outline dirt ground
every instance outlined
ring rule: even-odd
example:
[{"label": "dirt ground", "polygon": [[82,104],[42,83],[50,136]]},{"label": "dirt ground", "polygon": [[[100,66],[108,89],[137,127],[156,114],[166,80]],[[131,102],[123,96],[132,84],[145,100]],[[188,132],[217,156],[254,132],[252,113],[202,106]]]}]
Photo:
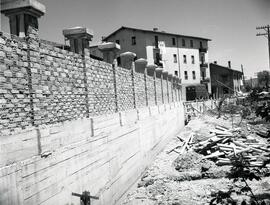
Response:
[{"label": "dirt ground", "polygon": [[[146,171],[138,184],[136,189],[130,192],[122,204],[125,205],[190,205],[209,204],[214,194],[220,191],[226,191],[234,183],[226,177],[230,170],[231,166],[218,166],[213,162],[202,158],[203,156],[193,151],[189,151],[183,154],[179,154],[175,152],[167,153],[179,143],[179,140],[175,136],[162,152],[158,155],[153,163]],[[209,129],[213,128],[217,125],[221,125],[231,129],[232,125],[231,120],[223,117],[218,119],[214,115],[206,114],[208,115],[199,116],[192,119],[179,135],[181,138],[186,139],[191,132],[195,133],[194,141],[200,141],[207,138],[209,135]],[[262,177],[262,180],[258,181],[254,180],[248,182],[257,198],[264,199],[265,203],[270,205],[270,177]],[[240,200],[246,199],[249,205],[250,196],[249,194],[239,196],[235,194],[232,197],[239,202],[236,203],[241,205]],[[242,126],[243,132],[250,130],[250,126]]]}]

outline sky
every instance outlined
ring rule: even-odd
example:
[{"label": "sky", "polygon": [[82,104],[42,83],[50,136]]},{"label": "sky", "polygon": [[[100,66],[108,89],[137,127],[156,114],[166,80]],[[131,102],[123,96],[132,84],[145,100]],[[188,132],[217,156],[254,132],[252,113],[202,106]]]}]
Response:
[{"label": "sky", "polygon": [[[38,0],[46,6],[46,14],[39,19],[40,37],[47,40],[63,43],[64,39],[62,32],[63,29],[77,26],[83,26],[94,30],[94,36],[92,45],[100,42],[102,36],[106,36],[122,26],[132,27],[152,30],[155,26],[160,30],[172,33],[210,38],[209,47],[209,62],[217,61],[221,65],[227,66],[227,62],[231,60],[232,68],[240,70],[243,63],[245,77],[255,77],[255,73],[261,70],[269,70],[268,43],[265,37],[256,37],[257,32],[256,27],[270,24],[270,0]],[[5,32],[9,32],[9,26],[7,17],[1,15],[1,30]]]}]

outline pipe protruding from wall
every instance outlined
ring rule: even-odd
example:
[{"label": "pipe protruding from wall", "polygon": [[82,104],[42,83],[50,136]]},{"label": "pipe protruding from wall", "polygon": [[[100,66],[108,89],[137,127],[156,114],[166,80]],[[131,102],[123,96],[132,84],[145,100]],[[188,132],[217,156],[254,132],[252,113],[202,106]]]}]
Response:
[{"label": "pipe protruding from wall", "polygon": [[89,48],[89,41],[91,41],[93,37],[93,31],[87,28],[83,27],[72,27],[74,28],[65,29],[63,30],[63,34],[65,37],[65,38],[69,40],[70,44],[71,51],[76,53],[83,54],[84,54],[84,50],[85,48]]},{"label": "pipe protruding from wall", "polygon": [[121,48],[119,44],[112,42],[105,42],[103,43],[99,45],[98,44],[98,49],[102,52],[104,60],[104,61],[108,63],[117,65],[117,55]]},{"label": "pipe protruding from wall", "polygon": [[134,60],[136,56],[136,54],[132,52],[124,52],[126,53],[122,53],[120,54],[121,62],[122,66],[127,69],[132,69],[132,67]]},{"label": "pipe protruding from wall", "polygon": [[36,0],[16,0],[12,1],[2,0],[0,5],[1,11],[4,14],[9,18],[10,29],[10,33],[14,35],[16,35],[20,37],[24,37],[28,35],[27,34],[29,26],[34,27],[32,28],[38,29],[38,19],[46,13],[46,8],[43,4]]}]

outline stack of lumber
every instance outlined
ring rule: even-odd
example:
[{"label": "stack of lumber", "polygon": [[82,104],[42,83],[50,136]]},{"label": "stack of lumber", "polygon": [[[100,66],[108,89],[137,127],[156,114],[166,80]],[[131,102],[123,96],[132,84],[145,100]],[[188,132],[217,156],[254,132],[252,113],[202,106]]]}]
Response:
[{"label": "stack of lumber", "polygon": [[210,135],[208,139],[193,145],[193,149],[197,152],[205,155],[204,159],[210,159],[214,161],[218,165],[231,165],[231,159],[242,155],[244,159],[248,162],[250,166],[261,166],[265,165],[267,157],[269,160],[270,152],[270,147],[268,144],[260,142],[252,135],[245,136],[240,134],[242,130],[238,129],[230,130],[224,127],[220,126],[216,126],[214,130],[210,130]]}]

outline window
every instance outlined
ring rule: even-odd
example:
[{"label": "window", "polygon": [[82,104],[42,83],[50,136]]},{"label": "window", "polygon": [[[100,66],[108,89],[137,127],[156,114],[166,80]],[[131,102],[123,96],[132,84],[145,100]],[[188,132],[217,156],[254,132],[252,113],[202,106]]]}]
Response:
[{"label": "window", "polygon": [[195,59],[193,55],[191,57],[192,64],[195,64]]},{"label": "window", "polygon": [[190,47],[193,48],[193,40],[190,40]]},{"label": "window", "polygon": [[174,72],[175,76],[178,76],[178,71],[176,71]]},{"label": "window", "polygon": [[176,45],[176,39],[174,38],[172,38],[172,45]]},{"label": "window", "polygon": [[203,48],[202,41],[200,41],[200,48]]},{"label": "window", "polygon": [[188,80],[188,75],[187,71],[184,71],[185,80]]},{"label": "window", "polygon": [[132,39],[132,45],[136,45],[136,37],[134,36],[133,35],[131,41]]},{"label": "window", "polygon": [[192,71],[193,80],[197,79],[196,78],[196,76],[195,71]]},{"label": "window", "polygon": [[185,63],[187,63],[186,55],[183,55],[183,63],[187,64]]},{"label": "window", "polygon": [[174,54],[173,53],[174,63],[177,63],[177,56],[178,55]]},{"label": "window", "polygon": [[155,36],[155,48],[158,48],[158,36]]},{"label": "window", "polygon": [[182,46],[185,47],[185,39],[182,39]]},{"label": "window", "polygon": [[120,45],[120,40],[116,40],[115,42]]}]

